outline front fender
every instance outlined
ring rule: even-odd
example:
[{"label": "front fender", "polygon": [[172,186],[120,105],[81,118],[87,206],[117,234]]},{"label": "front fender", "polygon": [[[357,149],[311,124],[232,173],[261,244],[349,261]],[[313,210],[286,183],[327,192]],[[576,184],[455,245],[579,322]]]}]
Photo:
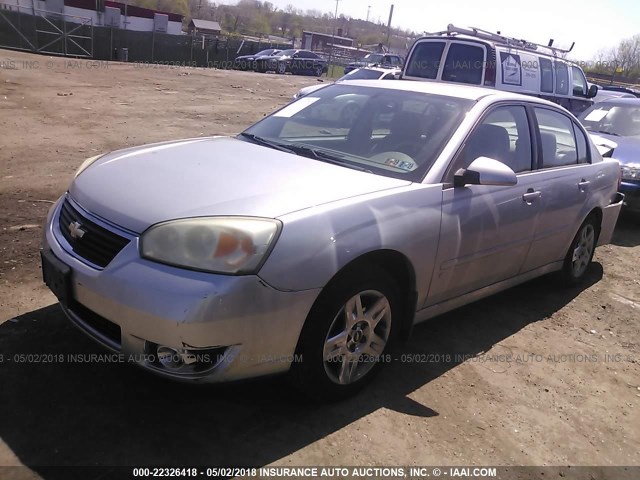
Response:
[{"label": "front fender", "polygon": [[404,255],[411,263],[416,273],[416,288],[420,300],[426,296],[437,251],[441,219],[442,185],[432,185],[412,184],[412,185],[331,203],[282,216],[283,230],[273,251],[259,273],[260,277],[277,289],[295,291],[324,287],[334,275],[350,262],[367,253],[381,249],[394,250]]}]

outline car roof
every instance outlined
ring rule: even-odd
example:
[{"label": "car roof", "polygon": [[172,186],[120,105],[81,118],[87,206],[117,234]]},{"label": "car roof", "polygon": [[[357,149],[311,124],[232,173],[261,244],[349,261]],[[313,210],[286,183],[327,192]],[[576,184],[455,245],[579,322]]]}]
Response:
[{"label": "car roof", "polygon": [[349,81],[349,86],[357,86],[383,88],[397,90],[455,97],[477,101],[486,97],[492,97],[495,101],[506,100],[520,100],[558,107],[558,105],[543,99],[531,96],[490,88],[475,86],[450,83],[404,80],[393,82],[386,80],[353,80]]}]

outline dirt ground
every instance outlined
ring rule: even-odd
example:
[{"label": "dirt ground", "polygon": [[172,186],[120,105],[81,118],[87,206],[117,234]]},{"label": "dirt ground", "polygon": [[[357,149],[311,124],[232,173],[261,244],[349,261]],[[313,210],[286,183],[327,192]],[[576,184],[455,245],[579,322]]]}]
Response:
[{"label": "dirt ground", "polygon": [[400,353],[420,354],[391,364],[368,390],[346,402],[325,406],[304,404],[280,378],[209,387],[192,387],[165,381],[128,365],[95,363],[52,363],[15,361],[22,354],[104,353],[99,347],[68,323],[41,281],[38,251],[43,220],[52,201],[62,194],[83,159],[112,149],[170,139],[236,133],[288,101],[298,88],[318,82],[315,78],[180,68],[138,68],[134,65],[67,60],[0,50],[0,356],[0,464],[29,466],[15,472],[16,478],[37,478],[40,467],[50,465],[240,465],[640,465],[640,275],[640,220],[626,216],[620,219],[612,245],[599,249],[586,286],[562,290],[549,278],[539,279],[420,325]]}]

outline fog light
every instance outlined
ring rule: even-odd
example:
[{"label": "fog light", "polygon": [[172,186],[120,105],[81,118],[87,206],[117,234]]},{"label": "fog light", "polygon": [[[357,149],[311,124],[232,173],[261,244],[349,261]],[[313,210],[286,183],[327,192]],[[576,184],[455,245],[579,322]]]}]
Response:
[{"label": "fog light", "polygon": [[157,351],[157,358],[160,364],[165,368],[175,370],[179,369],[183,366],[184,362],[182,355],[175,349],[170,347],[164,346],[158,346]]}]

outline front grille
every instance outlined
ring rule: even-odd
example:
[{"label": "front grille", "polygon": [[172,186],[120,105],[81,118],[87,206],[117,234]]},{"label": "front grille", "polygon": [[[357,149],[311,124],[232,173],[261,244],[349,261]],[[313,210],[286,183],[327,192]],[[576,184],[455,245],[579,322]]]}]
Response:
[{"label": "front grille", "polygon": [[[72,206],[68,200],[65,200],[62,206],[59,217],[59,224],[60,230],[65,240],[69,243],[76,254],[95,265],[102,267],[106,267],[121,250],[128,244],[130,240],[100,226],[89,220],[81,214]],[[72,225],[77,227],[75,236],[72,235]]]},{"label": "front grille", "polygon": [[112,348],[119,350],[121,345],[121,330],[120,326],[106,319],[78,302],[74,301],[69,306],[69,310],[75,315],[76,319],[74,319],[76,324],[93,337],[104,343]]}]

